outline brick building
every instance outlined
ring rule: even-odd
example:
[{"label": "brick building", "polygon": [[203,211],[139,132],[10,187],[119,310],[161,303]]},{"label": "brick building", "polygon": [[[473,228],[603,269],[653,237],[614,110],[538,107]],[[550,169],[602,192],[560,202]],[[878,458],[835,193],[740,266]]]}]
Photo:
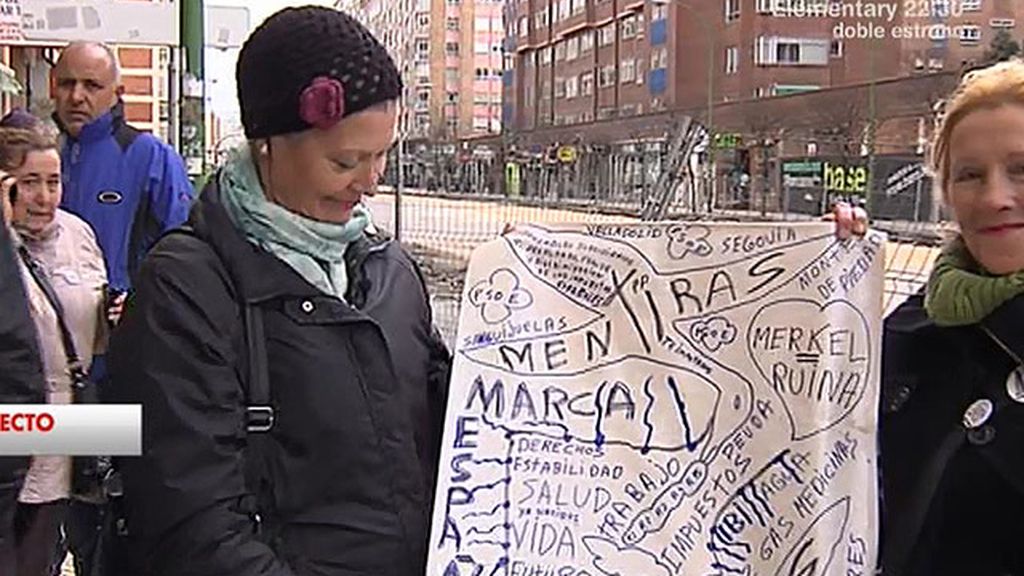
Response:
[{"label": "brick building", "polygon": [[438,141],[469,138],[499,132],[501,127],[501,109],[503,57],[501,49],[504,32],[501,0],[346,0],[337,6],[353,11],[378,37],[390,51],[403,74],[406,90],[403,122],[411,139],[428,138]]},{"label": "brick building", "polygon": [[1024,3],[1017,0],[941,0],[863,3],[805,0],[510,0],[506,8],[507,48],[514,55],[506,84],[506,127],[515,132],[670,110],[696,111],[707,105],[710,93],[712,104],[765,98],[891,78],[960,69],[963,64],[980,59],[996,31],[1003,29],[1019,39]]}]

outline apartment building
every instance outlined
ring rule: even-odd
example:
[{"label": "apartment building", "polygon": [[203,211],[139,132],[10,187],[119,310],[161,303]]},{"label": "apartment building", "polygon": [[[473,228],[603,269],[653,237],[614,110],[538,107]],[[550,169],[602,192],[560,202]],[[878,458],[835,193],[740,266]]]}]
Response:
[{"label": "apartment building", "polygon": [[506,76],[504,117],[511,130],[525,130],[554,125],[570,125],[598,119],[624,117],[669,109],[698,110],[707,104],[709,93],[713,102],[747,100],[942,70],[953,70],[980,59],[998,30],[1005,30],[1018,40],[1024,31],[1024,3],[1017,0],[927,0],[861,3],[820,0],[509,0],[506,10],[506,46],[512,56]]},{"label": "apartment building", "polygon": [[409,137],[442,140],[461,139],[500,132],[502,111],[502,71],[504,67],[502,49],[504,33],[502,4],[500,0],[362,0],[345,4],[371,29],[390,51],[402,73],[406,88],[403,124]]}]

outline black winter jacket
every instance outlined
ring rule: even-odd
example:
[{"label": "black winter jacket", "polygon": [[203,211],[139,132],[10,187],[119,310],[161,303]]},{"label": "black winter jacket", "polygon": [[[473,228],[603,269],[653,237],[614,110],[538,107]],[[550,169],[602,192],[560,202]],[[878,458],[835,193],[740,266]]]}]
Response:
[{"label": "black winter jacket", "polygon": [[[6,225],[0,220],[0,300],[2,307],[0,314],[0,404],[45,403],[42,369],[35,328],[29,312],[22,278]],[[15,574],[14,539],[14,518],[17,501],[30,460],[30,457],[0,457],[0,574]]]},{"label": "black winter jacket", "polygon": [[[348,248],[349,304],[318,291],[279,259],[250,245],[233,226],[212,184],[191,210],[191,234],[173,233],[159,241],[142,266],[135,296],[112,342],[110,358],[112,386],[108,401],[143,404],[143,457],[120,461],[128,510],[128,528],[154,576],[420,576],[424,570],[433,487],[451,358],[433,326],[426,288],[417,267],[397,243],[366,236]],[[263,315],[272,402],[277,416],[273,429],[260,439],[260,451],[247,453],[241,362],[245,347],[240,305],[245,300],[259,307]],[[259,499],[259,534],[250,512],[256,487],[245,485],[245,460],[259,456],[266,471],[267,497]]]},{"label": "black winter jacket", "polygon": [[[1008,379],[1024,358],[1024,295],[1009,301],[979,324],[963,327],[937,327],[926,316],[921,295],[912,297],[887,319],[885,326],[880,442],[883,489],[882,556],[885,576],[999,576],[1024,575],[1024,548],[1020,540],[1024,530],[1024,403],[1011,397]],[[965,425],[965,411],[978,400],[989,400],[995,411],[983,422],[984,410],[978,411],[971,428]]]}]

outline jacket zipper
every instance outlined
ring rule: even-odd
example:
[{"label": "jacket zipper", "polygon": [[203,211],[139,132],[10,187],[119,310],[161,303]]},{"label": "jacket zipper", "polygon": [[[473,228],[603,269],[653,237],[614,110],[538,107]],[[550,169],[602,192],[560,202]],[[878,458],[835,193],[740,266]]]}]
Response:
[{"label": "jacket zipper", "polygon": [[[384,251],[390,243],[390,240],[376,245],[369,246],[365,251],[352,261],[352,271],[362,270],[363,265],[369,257]],[[355,311],[361,311],[362,305],[358,307],[344,298],[343,302],[351,309]],[[354,275],[350,275],[349,282],[358,282],[363,279]],[[348,262],[345,267],[348,268]],[[362,296],[365,298],[365,294]]]}]

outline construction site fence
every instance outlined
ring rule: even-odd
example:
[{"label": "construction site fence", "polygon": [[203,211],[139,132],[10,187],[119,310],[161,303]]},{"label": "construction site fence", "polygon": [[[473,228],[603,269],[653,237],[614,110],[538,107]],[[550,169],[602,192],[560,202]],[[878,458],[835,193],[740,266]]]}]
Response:
[{"label": "construction site fence", "polygon": [[[384,186],[371,203],[377,226],[400,238],[423,266],[434,305],[435,322],[451,344],[455,340],[465,273],[473,248],[498,236],[508,224],[585,224],[638,222],[640,213],[653,196],[663,156],[657,147],[636,147],[631,150],[595,153],[577,153],[572,162],[531,159],[504,160],[497,156],[428,166],[414,161],[403,163],[401,194],[395,186]],[[943,210],[932,196],[931,183],[923,171],[922,160],[916,157],[838,158],[805,157],[767,160],[760,175],[741,177],[722,169],[710,170],[696,162],[671,194],[662,219],[754,222],[816,220],[838,199],[864,204],[871,215],[872,226],[888,233],[890,240],[886,250],[884,307],[887,313],[922,287],[944,240],[952,233]],[[388,179],[394,182],[397,175],[393,167]]]}]

